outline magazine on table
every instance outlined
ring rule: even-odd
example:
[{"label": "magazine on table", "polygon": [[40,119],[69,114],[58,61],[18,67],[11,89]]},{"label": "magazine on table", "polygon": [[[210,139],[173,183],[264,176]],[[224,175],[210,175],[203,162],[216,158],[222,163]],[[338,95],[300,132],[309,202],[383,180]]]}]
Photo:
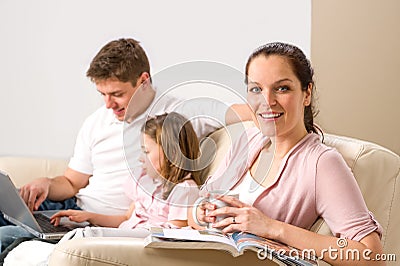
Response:
[{"label": "magazine on table", "polygon": [[217,230],[172,229],[171,229],[155,227],[151,229],[151,233],[145,240],[145,246],[149,248],[187,249],[213,249],[226,251],[235,257],[242,255],[247,250],[255,251],[260,259],[268,259],[281,262],[287,265],[305,265],[309,266],[318,264],[315,258],[309,253],[296,249],[275,241],[248,233],[240,232],[236,232],[232,234],[224,234]]}]

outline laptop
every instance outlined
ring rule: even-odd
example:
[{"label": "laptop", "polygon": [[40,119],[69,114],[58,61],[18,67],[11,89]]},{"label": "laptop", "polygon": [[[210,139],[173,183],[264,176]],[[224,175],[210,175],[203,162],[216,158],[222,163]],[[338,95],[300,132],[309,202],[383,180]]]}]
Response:
[{"label": "laptop", "polygon": [[54,240],[60,239],[68,232],[75,228],[89,226],[88,222],[80,223],[72,222],[66,217],[62,218],[59,226],[54,226],[50,221],[51,216],[58,211],[54,210],[46,211],[39,211],[31,212],[8,175],[0,171],[0,211],[2,211],[5,219],[16,225],[18,225],[24,228],[29,232],[39,238]]}]

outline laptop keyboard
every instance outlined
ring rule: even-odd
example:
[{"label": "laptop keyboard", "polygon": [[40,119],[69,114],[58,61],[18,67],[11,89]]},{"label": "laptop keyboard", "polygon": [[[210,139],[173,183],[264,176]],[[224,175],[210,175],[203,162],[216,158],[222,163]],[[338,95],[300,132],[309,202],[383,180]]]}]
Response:
[{"label": "laptop keyboard", "polygon": [[44,232],[54,233],[61,232],[69,232],[71,229],[61,225],[57,226],[55,226],[51,223],[49,218],[45,215],[41,213],[34,213],[34,216],[40,226]]}]

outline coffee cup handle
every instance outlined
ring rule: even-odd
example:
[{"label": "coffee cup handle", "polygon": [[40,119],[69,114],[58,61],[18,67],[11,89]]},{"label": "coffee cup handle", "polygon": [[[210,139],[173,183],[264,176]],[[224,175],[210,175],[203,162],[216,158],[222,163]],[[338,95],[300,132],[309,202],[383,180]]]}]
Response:
[{"label": "coffee cup handle", "polygon": [[195,223],[200,226],[208,226],[208,223],[204,222],[201,222],[198,220],[197,213],[198,206],[205,200],[207,199],[203,197],[201,197],[197,199],[193,205],[192,212],[192,216]]}]

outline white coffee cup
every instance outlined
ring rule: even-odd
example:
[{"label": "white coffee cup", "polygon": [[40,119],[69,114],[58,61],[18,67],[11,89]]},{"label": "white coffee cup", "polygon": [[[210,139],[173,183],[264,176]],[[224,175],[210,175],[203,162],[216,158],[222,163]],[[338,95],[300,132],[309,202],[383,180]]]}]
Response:
[{"label": "white coffee cup", "polygon": [[[237,194],[229,193],[229,191],[219,190],[213,190],[215,191],[211,191],[207,192],[208,196],[198,198],[194,204],[193,209],[193,215],[194,219],[198,225],[203,226],[204,226],[209,229],[216,229],[212,227],[212,223],[200,222],[197,218],[197,210],[198,206],[204,202],[208,202],[215,205],[217,209],[228,206],[230,206],[230,204],[226,203],[226,202],[219,199],[218,200],[218,196],[227,195],[225,196],[230,196],[234,197],[238,199],[239,198],[239,194]],[[216,217],[215,223],[219,222],[228,217],[225,215],[220,215]],[[207,209],[206,211],[206,215],[207,215],[209,211]]]}]

